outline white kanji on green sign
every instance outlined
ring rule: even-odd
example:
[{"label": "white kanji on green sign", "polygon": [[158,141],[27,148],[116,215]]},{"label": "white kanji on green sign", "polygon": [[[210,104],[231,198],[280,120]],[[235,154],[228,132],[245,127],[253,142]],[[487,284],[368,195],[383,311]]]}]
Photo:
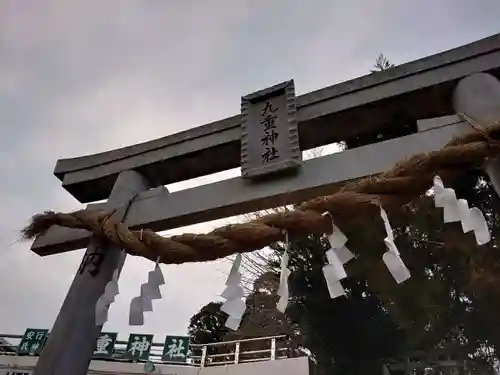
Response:
[{"label": "white kanji on green sign", "polygon": [[28,328],[25,333],[18,347],[18,355],[39,355],[47,338],[48,330],[44,329],[34,329]]},{"label": "white kanji on green sign", "polygon": [[143,360],[148,360],[151,348],[153,341],[153,335],[141,334],[130,334],[127,346],[127,352],[128,356],[134,359]]},{"label": "white kanji on green sign", "polygon": [[186,362],[188,354],[189,346],[189,338],[184,336],[167,336],[165,340],[163,351],[162,360],[166,361],[177,362]]},{"label": "white kanji on green sign", "polygon": [[113,351],[117,336],[117,333],[112,333],[102,332],[98,337],[96,341],[96,345],[93,353],[94,357],[112,357]]}]

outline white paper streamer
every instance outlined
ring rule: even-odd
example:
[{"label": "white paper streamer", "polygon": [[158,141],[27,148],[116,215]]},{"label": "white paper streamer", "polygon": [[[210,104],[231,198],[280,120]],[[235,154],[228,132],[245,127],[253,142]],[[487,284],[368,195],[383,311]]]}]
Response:
[{"label": "white paper streamer", "polygon": [[139,297],[134,297],[131,301],[130,305],[129,318],[129,325],[134,326],[140,326],[144,324],[144,318],[143,301],[141,301],[142,297],[138,296]]},{"label": "white paper streamer", "polygon": [[333,299],[341,296],[346,294],[344,289],[339,280],[337,275],[332,268],[330,268],[328,264],[322,268],[330,296]]},{"label": "white paper streamer", "polygon": [[282,277],[280,277],[280,286],[277,293],[280,298],[277,304],[277,310],[283,313],[285,313],[288,303],[289,298],[289,294],[288,279],[291,273],[291,271],[287,268],[283,268],[281,272]]},{"label": "white paper streamer", "polygon": [[[340,248],[341,248],[346,244],[347,240],[347,238],[333,222],[333,219],[332,222],[333,231],[331,235],[328,238],[331,248],[335,249]],[[325,213],[329,215],[331,214],[327,213]]]},{"label": "white paper streamer", "polygon": [[100,302],[96,303],[96,318],[95,316],[96,322],[96,326],[104,325],[108,320],[108,309],[109,305],[107,306],[103,306],[99,303]]},{"label": "white paper streamer", "polygon": [[394,237],[393,232],[388,219],[387,214],[384,209],[380,206],[380,214],[382,218],[386,232],[387,237],[383,240],[388,250],[388,251],[383,254],[383,260],[386,266],[391,274],[398,284],[403,282],[410,278],[411,274],[400,257],[399,252],[394,242]]},{"label": "white paper streamer", "polygon": [[108,318],[108,311],[110,306],[113,301],[114,303],[115,297],[119,294],[118,283],[118,269],[114,271],[114,272],[110,281],[106,284],[104,292],[99,298],[96,303],[95,312],[95,317],[96,325],[100,326],[107,322]]},{"label": "white paper streamer", "polygon": [[141,285],[141,291],[139,296],[132,299],[130,304],[129,319],[129,325],[134,326],[139,326],[144,324],[144,312],[153,311],[152,300],[163,298],[159,287],[165,283],[164,276],[158,263],[156,263],[154,270],[148,273],[148,281]]},{"label": "white paper streamer", "polygon": [[[277,293],[280,298],[277,304],[277,308],[280,312],[284,313],[288,304],[289,296],[289,292],[288,279],[291,273],[291,272],[288,268],[289,256],[286,249],[281,260],[280,284]],[[286,244],[287,250],[289,246],[288,235],[286,235]]]},{"label": "white paper streamer", "polygon": [[[333,232],[328,238],[331,248],[326,253],[328,264],[323,267],[322,269],[329,293],[332,299],[340,296],[345,295],[345,290],[339,281],[347,277],[347,275],[343,266],[345,263],[354,258],[354,254],[345,246],[347,238],[335,224],[332,218],[332,226]],[[331,216],[330,212],[325,212],[323,215]]]},{"label": "white paper streamer", "polygon": [[399,255],[390,251],[383,254],[383,260],[386,266],[395,280],[398,284],[403,282],[410,278],[411,274],[407,268]]},{"label": "white paper streamer", "polygon": [[226,283],[226,287],[220,296],[227,300],[221,307],[221,310],[229,315],[228,319],[226,321],[225,326],[228,328],[236,331],[240,324],[246,308],[246,303],[242,299],[244,296],[244,291],[241,285],[241,280],[242,276],[239,270],[242,258],[241,254],[237,254],[234,260]]},{"label": "white paper streamer", "polygon": [[244,301],[240,298],[237,298],[227,301],[222,305],[220,310],[226,313],[230,316],[234,318],[237,318],[242,317],[246,309],[246,305]]},{"label": "white paper streamer", "polygon": [[353,253],[345,246],[343,246],[343,247],[335,249],[334,250],[339,260],[344,264],[346,263],[355,257]]},{"label": "white paper streamer", "polygon": [[241,298],[244,294],[243,288],[239,285],[239,281],[238,280],[238,284],[232,284],[228,285],[221,295],[221,297],[227,300],[231,300],[237,298]]},{"label": "white paper streamer", "polygon": [[463,199],[457,199],[455,192],[452,188],[445,188],[440,176],[435,176],[433,182],[435,195],[434,198],[436,207],[443,208],[444,223],[455,222],[461,222],[464,233],[474,231],[475,239],[479,246],[487,243],[492,239],[485,219],[481,211],[477,207],[469,208],[467,200]]},{"label": "white paper streamer", "polygon": [[236,331],[241,323],[242,318],[236,318],[230,315],[226,321],[225,326],[230,329],[234,331]]},{"label": "white paper streamer", "polygon": [[326,252],[327,259],[329,264],[325,265],[323,268],[327,267],[331,270],[332,274],[338,279],[336,280],[341,280],[348,277],[342,263],[339,258],[337,254],[331,249]]},{"label": "white paper streamer", "polygon": [[[345,245],[347,241],[347,238],[341,231],[334,223],[332,218],[332,226],[333,232],[328,238],[331,248],[336,254],[338,258],[341,262],[343,264],[347,263],[348,261],[354,258],[354,255]],[[331,214],[328,212],[324,212],[323,216],[329,215],[331,218]]]}]

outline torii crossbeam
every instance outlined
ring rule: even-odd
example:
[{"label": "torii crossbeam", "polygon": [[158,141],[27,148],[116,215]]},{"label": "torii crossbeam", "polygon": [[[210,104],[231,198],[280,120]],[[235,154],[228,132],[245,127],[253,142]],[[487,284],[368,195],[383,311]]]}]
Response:
[{"label": "torii crossbeam", "polygon": [[[88,210],[118,209],[113,215],[113,220],[122,220],[131,228],[145,228],[159,231],[301,201],[325,194],[346,181],[383,172],[400,160],[417,153],[439,150],[453,137],[462,134],[468,125],[453,114],[464,111],[474,114],[478,120],[483,120],[481,113],[468,98],[468,90],[455,90],[459,80],[472,74],[484,72],[500,77],[500,34],[459,48],[297,97],[290,90],[289,82],[279,87],[278,99],[284,102],[276,107],[288,121],[285,125],[277,125],[282,136],[287,132],[289,142],[282,145],[290,150],[285,163],[291,171],[257,181],[240,177],[169,194],[163,185],[236,167],[256,152],[251,148],[243,152],[247,141],[260,145],[261,139],[249,141],[243,125],[252,126],[259,114],[273,113],[273,109],[264,104],[269,90],[243,98],[242,115],[236,116],[153,141],[95,155],[58,161],[54,172],[69,192],[83,204],[108,198],[106,204],[89,204]],[[101,244],[87,231],[54,227],[34,242],[32,250],[41,255],[56,254],[88,246],[85,256],[72,284],[35,371],[34,375],[82,375],[87,372],[95,340],[101,329],[94,323],[94,306],[116,268],[121,269],[125,257],[118,247]],[[296,153],[298,143],[303,150],[324,145],[380,129],[404,113],[404,120],[414,125],[413,134],[313,159],[300,163]],[[274,125],[268,117],[261,117],[262,123],[271,132]],[[442,119],[417,121],[450,115]],[[274,156],[268,148],[267,159]],[[453,106],[454,93],[458,98]],[[268,142],[271,133],[265,133]]]}]

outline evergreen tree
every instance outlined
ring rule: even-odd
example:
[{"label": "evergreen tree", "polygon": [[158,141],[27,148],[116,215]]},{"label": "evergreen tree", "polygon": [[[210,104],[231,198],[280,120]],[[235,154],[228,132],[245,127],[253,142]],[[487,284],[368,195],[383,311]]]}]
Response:
[{"label": "evergreen tree", "polygon": [[[219,302],[211,302],[201,308],[200,311],[191,317],[188,332],[191,344],[205,344],[219,342],[223,341],[229,331],[225,326],[227,315],[219,310],[223,303]],[[201,354],[201,350],[193,350],[193,355],[200,356]],[[207,354],[214,354],[218,351],[211,347]]]},{"label": "evergreen tree", "polygon": [[377,57],[377,58],[374,65],[374,69],[371,70],[371,73],[374,73],[384,71],[394,67],[396,66],[390,62],[386,57],[385,55],[381,54]]}]

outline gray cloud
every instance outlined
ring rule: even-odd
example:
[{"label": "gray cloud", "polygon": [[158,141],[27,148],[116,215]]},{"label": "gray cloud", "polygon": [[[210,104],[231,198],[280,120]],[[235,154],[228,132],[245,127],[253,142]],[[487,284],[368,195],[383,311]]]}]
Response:
[{"label": "gray cloud", "polygon": [[[8,245],[17,238],[17,232],[32,214],[49,208],[66,211],[79,207],[78,203],[60,187],[60,182],[51,174],[57,159],[102,151],[156,138],[237,113],[239,109],[240,96],[289,78],[294,78],[299,92],[305,92],[368,73],[377,53],[383,52],[397,64],[464,44],[497,32],[500,3],[495,0],[458,0],[399,2],[394,0],[366,1],[310,0],[307,5],[302,1],[238,1],[230,0],[168,2],[102,1],[69,2],[61,0],[7,1],[0,3],[0,147],[2,184],[0,188],[0,296],[2,300],[0,332],[20,333],[28,326],[51,327],[82,255],[82,251],[40,259],[29,251],[29,244]],[[166,333],[184,333],[189,318],[202,305],[215,298],[222,289],[227,262],[163,267],[168,282],[163,290],[165,297],[148,316],[143,332],[154,332],[159,340]],[[121,294],[110,312],[109,329],[125,333],[131,331],[127,324],[128,304],[152,266],[148,261],[129,257],[121,281]],[[212,223],[188,229],[204,232],[217,224]],[[187,187],[193,182],[176,186]]]}]

